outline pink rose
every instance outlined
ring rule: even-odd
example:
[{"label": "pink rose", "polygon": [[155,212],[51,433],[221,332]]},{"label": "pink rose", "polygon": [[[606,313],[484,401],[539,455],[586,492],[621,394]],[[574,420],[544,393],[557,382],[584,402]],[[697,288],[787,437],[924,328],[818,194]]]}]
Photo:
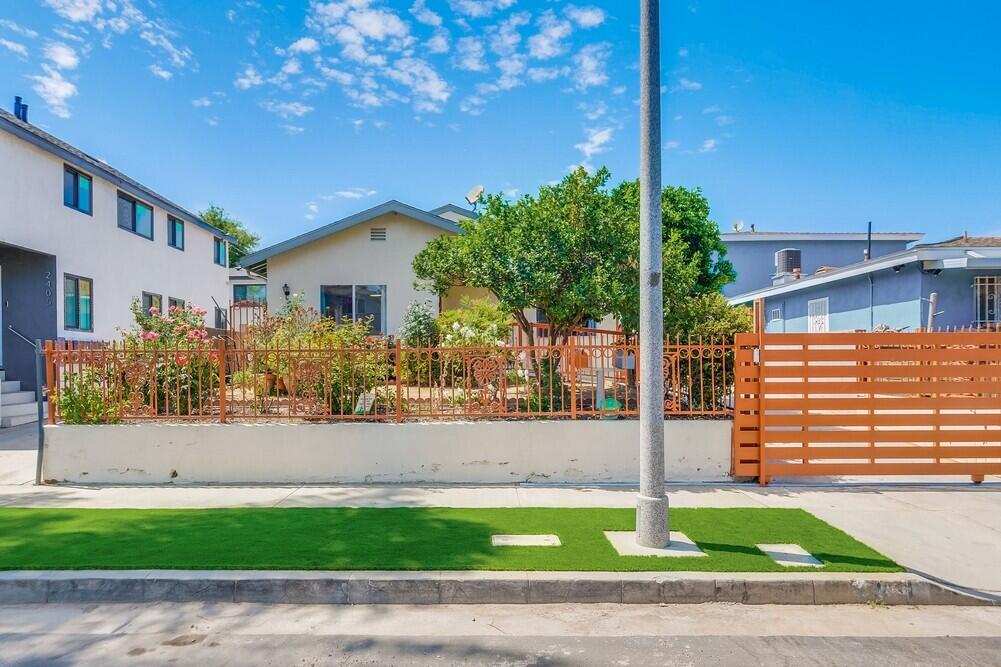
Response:
[{"label": "pink rose", "polygon": [[142,332],[141,338],[149,341],[158,340],[160,336],[157,332],[150,331]]},{"label": "pink rose", "polygon": [[155,315],[159,313],[159,308],[155,306],[150,306],[149,311],[150,315]]}]

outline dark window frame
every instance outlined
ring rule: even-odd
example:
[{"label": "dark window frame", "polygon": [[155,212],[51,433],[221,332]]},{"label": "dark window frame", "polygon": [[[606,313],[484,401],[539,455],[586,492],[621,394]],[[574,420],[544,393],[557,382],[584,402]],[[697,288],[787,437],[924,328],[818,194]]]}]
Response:
[{"label": "dark window frame", "polygon": [[[227,267],[228,254],[225,240],[219,237],[213,237],[213,263],[219,266]],[[222,262],[219,261],[220,247],[222,248]]]},{"label": "dark window frame", "polygon": [[[149,307],[147,307],[145,303],[146,297],[155,297],[159,303],[157,307],[159,313],[163,313],[163,298],[162,294],[153,293],[151,292],[143,291],[141,294],[141,304],[144,311],[147,316],[149,315]],[[153,306],[151,298],[151,308]]]},{"label": "dark window frame", "polygon": [[[65,281],[69,279],[76,282],[76,304],[77,319],[76,326],[71,326],[66,322],[65,292],[63,296],[63,328],[68,331],[94,332],[94,279],[68,273],[63,274],[65,291]],[[89,328],[84,328],[79,326],[80,312],[80,293],[79,284],[81,281],[89,283],[90,287],[90,324]]]},{"label": "dark window frame", "polygon": [[[64,206],[93,217],[93,200],[94,196],[93,181],[93,177],[71,166],[64,164],[64,187],[65,189],[65,174],[71,174],[74,179],[74,185],[73,189],[74,203],[72,204],[66,202],[65,193],[64,189]],[[80,193],[79,183],[81,178],[84,178],[90,182],[90,205],[89,209],[80,208],[79,203],[79,191]]]},{"label": "dark window frame", "polygon": [[[131,227],[126,227],[122,225],[120,219],[117,222],[118,228],[132,233],[140,237],[151,241],[155,241],[155,212],[153,206],[135,198],[121,191],[118,191],[118,199],[127,201],[131,203]],[[150,235],[147,236],[137,231],[137,209],[138,205],[142,205],[150,210]],[[118,211],[116,208],[116,218]]]},{"label": "dark window frame", "polygon": [[[266,303],[267,299],[267,285],[254,283],[250,284],[237,284],[232,286],[233,288],[232,293],[233,301],[237,303],[249,302],[256,303]],[[252,288],[259,288],[264,288],[264,297],[259,299],[248,297],[247,292]],[[244,290],[244,298],[238,298],[236,292],[241,289]]]},{"label": "dark window frame", "polygon": [[[185,224],[183,220],[170,215],[167,215],[167,242],[168,246],[175,249],[183,252],[185,249]],[[180,245],[177,244],[177,237],[175,224],[180,226]]]}]

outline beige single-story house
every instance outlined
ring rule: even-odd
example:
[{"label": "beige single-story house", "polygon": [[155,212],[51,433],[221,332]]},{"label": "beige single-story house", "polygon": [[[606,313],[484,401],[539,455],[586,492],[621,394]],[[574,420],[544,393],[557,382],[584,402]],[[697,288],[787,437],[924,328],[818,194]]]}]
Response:
[{"label": "beige single-story house", "polygon": [[291,294],[301,294],[305,305],[314,307],[323,315],[339,319],[372,317],[373,332],[389,335],[397,333],[410,302],[428,300],[435,312],[458,306],[463,296],[480,299],[488,294],[485,290],[458,287],[441,299],[432,292],[416,289],[412,264],[414,257],[431,240],[443,234],[456,234],[461,231],[456,221],[476,217],[474,212],[451,204],[427,211],[392,199],[376,206],[250,254],[242,259],[243,268],[267,278],[266,298],[269,310],[273,312],[281,308]]}]

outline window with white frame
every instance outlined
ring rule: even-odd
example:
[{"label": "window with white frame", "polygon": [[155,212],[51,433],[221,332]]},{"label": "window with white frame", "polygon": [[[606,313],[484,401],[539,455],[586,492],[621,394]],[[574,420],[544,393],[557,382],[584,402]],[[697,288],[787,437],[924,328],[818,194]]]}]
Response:
[{"label": "window with white frame", "polygon": [[386,285],[365,285],[355,284],[353,285],[325,285],[320,287],[320,309],[322,315],[341,321],[346,318],[354,321],[371,319],[371,330],[373,334],[385,334],[386,312]]},{"label": "window with white frame", "polygon": [[781,308],[772,308],[770,312],[770,321],[778,321],[782,319]]},{"label": "window with white frame", "polygon": [[974,281],[974,286],[976,306],[976,321],[978,325],[995,324],[1001,322],[1001,276],[975,276]]},{"label": "window with white frame", "polygon": [[816,299],[808,301],[808,333],[827,333],[829,330],[829,300],[827,296],[822,298]]}]

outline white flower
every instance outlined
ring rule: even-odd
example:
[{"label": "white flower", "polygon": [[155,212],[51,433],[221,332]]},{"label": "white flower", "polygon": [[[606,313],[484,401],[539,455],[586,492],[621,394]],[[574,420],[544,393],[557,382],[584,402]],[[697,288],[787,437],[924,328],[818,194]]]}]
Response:
[{"label": "white flower", "polygon": [[461,328],[459,323],[458,322],[454,322],[452,327],[454,331],[459,331],[460,329]]}]

